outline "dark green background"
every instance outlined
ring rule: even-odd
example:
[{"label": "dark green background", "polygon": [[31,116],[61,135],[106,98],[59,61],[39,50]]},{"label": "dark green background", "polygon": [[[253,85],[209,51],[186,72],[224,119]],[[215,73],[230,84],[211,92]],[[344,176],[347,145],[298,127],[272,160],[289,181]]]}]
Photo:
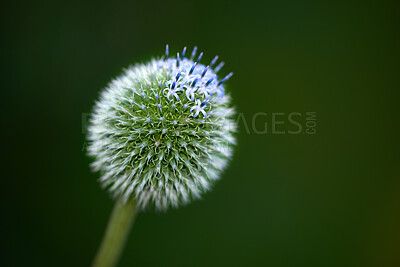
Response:
[{"label": "dark green background", "polygon": [[[1,263],[6,266],[89,266],[103,234],[113,202],[96,180],[99,176],[91,172],[84,150],[85,134],[82,130],[82,114],[89,112],[100,90],[127,65],[162,55],[166,42],[174,53],[186,46],[198,45],[205,53],[205,63],[218,53],[227,63],[223,73],[235,72],[229,84],[238,111],[242,113],[250,131],[241,120],[237,147],[232,163],[214,189],[201,200],[164,214],[145,212],[138,215],[119,266],[400,266],[400,223],[399,84],[400,36],[399,1],[322,2],[298,1],[250,2],[178,1],[174,2],[130,1],[8,1],[1,4],[2,49],[1,105],[3,152],[2,196],[3,246]],[[307,110],[317,113],[317,134],[272,134],[271,129],[272,113],[284,113],[282,131],[294,130],[287,117],[290,112],[300,112],[303,127]],[[267,134],[257,134],[252,127],[252,117],[259,112],[266,112],[268,117],[258,117],[255,125],[259,131],[268,123]]]}]

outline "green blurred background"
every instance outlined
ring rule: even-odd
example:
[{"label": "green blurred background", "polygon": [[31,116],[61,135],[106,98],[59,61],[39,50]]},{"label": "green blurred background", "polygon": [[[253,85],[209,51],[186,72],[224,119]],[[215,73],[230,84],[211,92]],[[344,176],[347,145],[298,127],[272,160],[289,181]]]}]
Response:
[{"label": "green blurred background", "polygon": [[[91,172],[84,150],[85,133],[82,129],[82,114],[89,113],[99,91],[127,65],[162,55],[167,42],[173,52],[196,45],[205,53],[205,63],[217,54],[227,62],[222,74],[235,73],[228,85],[241,116],[239,142],[232,163],[214,189],[201,200],[168,213],[145,212],[138,215],[119,266],[400,266],[400,208],[399,99],[400,25],[398,1],[322,2],[300,1],[246,2],[224,1],[162,1],[10,1],[1,3],[2,116],[3,156],[2,194],[3,247],[2,266],[89,266],[104,232],[113,202],[96,180],[99,176]],[[287,116],[293,112],[301,113],[296,119],[306,131],[306,112],[316,112],[316,134],[289,134],[288,130],[297,130]],[[277,117],[285,123],[276,127],[285,134],[272,134],[272,113],[285,113]],[[257,117],[254,126],[251,119],[260,111],[268,115]],[[266,124],[268,132],[260,135]]]}]

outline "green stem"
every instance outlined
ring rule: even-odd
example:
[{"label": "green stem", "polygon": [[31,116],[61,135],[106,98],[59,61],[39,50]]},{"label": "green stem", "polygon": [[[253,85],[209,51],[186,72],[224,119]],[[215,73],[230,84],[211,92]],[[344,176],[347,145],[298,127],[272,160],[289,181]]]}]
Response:
[{"label": "green stem", "polygon": [[131,198],[125,204],[122,198],[119,198],[116,202],[100,247],[97,254],[92,267],[107,267],[116,266],[117,262],[122,251],[126,240],[128,236],[131,226],[135,218],[136,212],[136,202]]}]

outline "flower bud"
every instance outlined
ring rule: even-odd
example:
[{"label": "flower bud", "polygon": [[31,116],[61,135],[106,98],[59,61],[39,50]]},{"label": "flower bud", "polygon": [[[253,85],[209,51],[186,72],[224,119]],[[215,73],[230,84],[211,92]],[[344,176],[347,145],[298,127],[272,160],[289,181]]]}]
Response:
[{"label": "flower bud", "polygon": [[[166,54],[163,58],[151,61],[145,64],[134,65],[125,70],[122,75],[115,79],[101,92],[99,100],[95,104],[88,129],[88,154],[93,158],[92,169],[101,173],[100,183],[115,197],[134,198],[141,209],[153,206],[158,210],[165,210],[171,206],[176,207],[197,198],[210,189],[214,181],[218,180],[232,155],[232,147],[235,143],[236,126],[233,117],[235,112],[231,104],[229,93],[225,93],[225,82],[233,75],[231,73],[221,79],[212,68],[219,57],[215,57],[208,67],[199,62],[203,53],[196,57],[197,47],[194,48],[190,58],[186,58],[186,49],[175,57],[168,57],[169,50],[167,45]],[[216,68],[222,68],[220,63]]]}]

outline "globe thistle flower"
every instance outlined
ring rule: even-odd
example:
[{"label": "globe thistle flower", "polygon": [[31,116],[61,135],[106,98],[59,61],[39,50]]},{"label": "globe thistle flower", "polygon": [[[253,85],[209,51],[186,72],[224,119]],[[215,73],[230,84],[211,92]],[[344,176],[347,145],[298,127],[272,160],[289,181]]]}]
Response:
[{"label": "globe thistle flower", "polygon": [[122,75],[111,81],[101,93],[100,100],[96,102],[88,129],[88,154],[94,158],[93,169],[101,174],[100,183],[116,198],[122,198],[126,201],[133,198],[141,209],[152,206],[159,210],[165,210],[171,206],[175,207],[201,197],[220,176],[232,155],[232,146],[235,142],[236,127],[232,118],[234,112],[229,93],[225,92],[225,82],[232,76],[232,72],[221,79],[217,74],[223,65],[223,61],[214,68],[218,59],[217,55],[207,66],[200,63],[203,53],[198,54],[195,46],[190,56],[186,56],[186,48],[171,58],[167,44],[165,55],[159,59],[154,59],[147,63],[134,65],[125,70]]}]

